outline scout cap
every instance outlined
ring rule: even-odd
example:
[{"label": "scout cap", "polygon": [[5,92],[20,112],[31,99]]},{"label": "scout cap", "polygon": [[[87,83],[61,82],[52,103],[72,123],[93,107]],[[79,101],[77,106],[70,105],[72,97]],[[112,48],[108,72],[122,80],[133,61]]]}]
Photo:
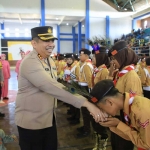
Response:
[{"label": "scout cap", "polygon": [[100,81],[93,87],[93,88],[90,94],[93,98],[90,100],[94,103],[97,103],[101,101],[102,99],[103,98],[111,93],[114,88],[115,88],[114,85],[113,81],[108,79]]},{"label": "scout cap", "polygon": [[73,53],[66,53],[65,56],[65,58],[74,58],[74,57]]},{"label": "scout cap", "polygon": [[79,53],[81,54],[85,54],[90,55],[91,53],[88,49],[84,49],[84,48],[80,50]]},{"label": "scout cap", "polygon": [[43,26],[39,27],[36,27],[31,29],[31,33],[32,39],[36,37],[37,37],[42,40],[44,41],[52,39],[55,40],[59,40],[57,38],[53,36],[53,27],[49,26]]},{"label": "scout cap", "polygon": [[127,42],[123,40],[121,41],[119,41],[114,44],[111,48],[108,53],[109,57],[112,56],[116,55],[119,51],[124,50],[126,47],[127,49]]}]

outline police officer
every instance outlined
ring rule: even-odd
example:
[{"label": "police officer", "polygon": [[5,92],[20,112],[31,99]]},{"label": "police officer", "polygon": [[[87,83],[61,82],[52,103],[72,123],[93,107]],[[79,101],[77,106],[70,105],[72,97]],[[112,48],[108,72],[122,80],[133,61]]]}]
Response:
[{"label": "police officer", "polygon": [[18,81],[18,91],[16,101],[15,122],[18,127],[19,135],[19,143],[22,150],[57,150],[57,136],[55,116],[54,107],[55,109],[55,98],[61,100],[74,106],[79,108],[83,106],[87,108],[93,116],[97,122],[103,120],[102,113],[99,109],[89,102],[83,97],[78,95],[75,96],[64,90],[64,86],[57,82],[57,74],[56,67],[54,61],[50,57],[51,54],[55,46],[54,42],[57,38],[53,36],[53,28],[49,26],[44,26],[42,27],[36,27],[31,29],[32,40],[31,43],[33,47],[33,51],[30,52],[24,59],[21,64],[20,69]]}]

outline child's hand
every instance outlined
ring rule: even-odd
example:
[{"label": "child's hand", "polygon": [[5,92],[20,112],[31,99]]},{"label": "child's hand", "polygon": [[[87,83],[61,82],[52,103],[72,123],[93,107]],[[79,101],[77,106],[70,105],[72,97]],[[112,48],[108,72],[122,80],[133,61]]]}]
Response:
[{"label": "child's hand", "polygon": [[14,142],[18,142],[18,139],[15,135],[11,135],[11,136],[14,140]]},{"label": "child's hand", "polygon": [[99,124],[105,127],[115,127],[119,124],[120,120],[116,118],[107,118],[107,121],[103,122],[99,122]]}]

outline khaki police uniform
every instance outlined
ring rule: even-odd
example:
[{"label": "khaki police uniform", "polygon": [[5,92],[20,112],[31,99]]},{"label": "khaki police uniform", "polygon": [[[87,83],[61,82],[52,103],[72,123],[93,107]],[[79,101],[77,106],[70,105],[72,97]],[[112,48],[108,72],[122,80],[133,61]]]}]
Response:
[{"label": "khaki police uniform", "polygon": [[61,99],[61,100],[74,106],[80,108],[83,104],[86,99],[83,97],[78,95],[78,96],[73,95],[68,92],[64,90],[63,91],[64,86],[56,81],[57,77],[56,67],[54,61],[50,58],[49,57],[50,65],[52,66],[50,66],[38,57],[38,53],[34,50],[28,55],[27,55],[21,64],[20,71],[20,76],[18,80],[19,81],[17,99],[16,97],[16,102],[15,119],[16,125],[26,129],[41,129],[49,127],[53,126],[52,125],[52,121],[54,112],[55,104],[55,98],[57,99]]},{"label": "khaki police uniform", "polygon": [[[149,99],[139,96],[135,96],[134,99],[130,99],[130,97],[129,93],[125,93],[125,99],[123,111],[129,118],[127,119],[131,122],[130,123],[128,126],[127,124],[120,121],[120,122],[117,127],[113,127],[109,128],[114,132],[120,136],[125,139],[130,140],[138,147],[146,149],[150,149],[150,123],[149,125],[150,117],[150,103]],[[131,101],[131,100],[133,100],[132,104]],[[129,105],[130,103],[130,107]]]}]

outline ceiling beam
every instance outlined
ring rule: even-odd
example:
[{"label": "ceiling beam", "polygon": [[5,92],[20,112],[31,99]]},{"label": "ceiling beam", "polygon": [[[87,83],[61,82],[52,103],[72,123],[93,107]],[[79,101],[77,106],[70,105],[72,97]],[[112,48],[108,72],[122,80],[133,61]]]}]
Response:
[{"label": "ceiling beam", "polygon": [[130,1],[131,0],[127,0],[125,4],[123,5],[122,10]]},{"label": "ceiling beam", "polygon": [[[80,19],[79,22],[81,22],[85,20],[85,17],[84,17]],[[77,22],[72,26],[75,27],[78,25],[78,22]]]},{"label": "ceiling beam", "polygon": [[117,8],[118,8],[119,5],[118,4],[116,0],[113,0]]},{"label": "ceiling beam", "polygon": [[18,17],[21,24],[22,24],[22,22],[20,14],[18,14]]},{"label": "ceiling beam", "polygon": [[133,4],[131,1],[132,0],[130,0],[130,4],[133,11],[135,11]]},{"label": "ceiling beam", "polygon": [[59,23],[57,24],[60,25],[62,23],[65,18],[65,16],[62,16],[62,17]]},{"label": "ceiling beam", "polygon": [[76,27],[78,24],[78,22],[74,24],[73,27]]},{"label": "ceiling beam", "polygon": [[80,19],[80,23],[81,22],[86,19],[85,18],[85,17],[84,17]]}]

